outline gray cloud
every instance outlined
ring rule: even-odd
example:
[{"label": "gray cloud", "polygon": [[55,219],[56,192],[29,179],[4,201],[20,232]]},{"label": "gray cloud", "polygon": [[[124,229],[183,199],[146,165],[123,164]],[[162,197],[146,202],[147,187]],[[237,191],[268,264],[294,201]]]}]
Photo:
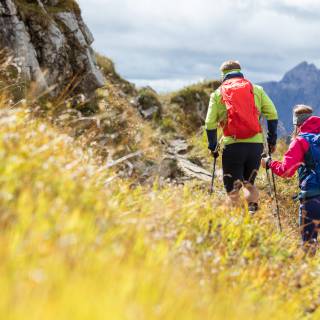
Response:
[{"label": "gray cloud", "polygon": [[228,1],[216,0],[159,0],[155,2],[148,0],[79,0],[84,16],[96,39],[95,47],[98,51],[112,58],[115,62],[117,68],[123,76],[140,84],[150,84],[161,90],[169,90],[188,83],[206,78],[219,78],[219,66],[223,60],[232,58],[240,60],[247,75],[254,81],[277,80],[289,69],[303,60],[318,63],[320,44],[317,40],[319,35],[320,21],[317,17],[320,7],[319,0],[232,0]]},{"label": "gray cloud", "polygon": [[303,20],[319,20],[320,16],[320,4],[315,1],[299,1],[301,2],[295,1],[277,1],[271,0],[273,1],[268,2],[267,6],[269,6],[271,10],[280,12],[281,14]]}]

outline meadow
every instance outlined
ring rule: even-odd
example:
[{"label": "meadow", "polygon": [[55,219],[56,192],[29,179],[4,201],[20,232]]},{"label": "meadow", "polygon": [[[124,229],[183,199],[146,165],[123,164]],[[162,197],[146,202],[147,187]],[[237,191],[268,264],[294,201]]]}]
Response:
[{"label": "meadow", "polygon": [[212,196],[194,181],[182,186],[169,186],[161,187],[156,183],[152,186],[132,187],[132,181],[115,178],[113,172],[100,166],[82,145],[43,119],[35,118],[27,106],[8,109],[2,101],[0,120],[0,226],[1,288],[0,319],[220,319],[318,319],[320,315],[319,277],[320,273],[319,258],[306,256],[299,248],[296,205],[291,202],[289,194],[295,190],[295,182],[278,181],[284,232],[279,234],[272,215],[272,203],[267,193],[265,177],[262,171],[258,181],[263,198],[261,211],[252,219],[245,208],[231,209],[225,206],[221,183],[216,180],[216,194]]}]

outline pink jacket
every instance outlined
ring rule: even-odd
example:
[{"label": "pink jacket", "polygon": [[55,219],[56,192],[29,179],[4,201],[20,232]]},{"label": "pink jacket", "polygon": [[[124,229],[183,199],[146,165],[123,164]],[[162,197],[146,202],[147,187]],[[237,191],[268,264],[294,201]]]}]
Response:
[{"label": "pink jacket", "polygon": [[[276,175],[287,178],[292,177],[300,166],[304,163],[305,154],[309,151],[309,143],[305,139],[301,137],[297,137],[290,145],[288,150],[285,154],[282,162],[278,161],[271,161],[269,167]],[[313,116],[305,121],[301,127],[299,133],[320,133],[320,117]]]}]

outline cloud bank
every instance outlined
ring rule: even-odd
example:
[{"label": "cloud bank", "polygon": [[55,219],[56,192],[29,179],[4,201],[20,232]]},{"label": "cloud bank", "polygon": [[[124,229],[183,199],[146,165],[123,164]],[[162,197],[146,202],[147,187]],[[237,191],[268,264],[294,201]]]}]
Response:
[{"label": "cloud bank", "polygon": [[320,43],[318,39],[320,24],[320,0],[231,0],[227,1],[217,0],[160,0],[156,1],[144,0],[79,0],[85,18],[96,39],[95,45],[96,50],[110,57],[115,61],[117,69],[124,77],[141,85],[149,84],[162,91],[172,90],[195,81],[219,77],[219,66],[225,59],[239,59],[246,74],[255,82],[280,79],[284,72],[304,60],[319,64]]}]

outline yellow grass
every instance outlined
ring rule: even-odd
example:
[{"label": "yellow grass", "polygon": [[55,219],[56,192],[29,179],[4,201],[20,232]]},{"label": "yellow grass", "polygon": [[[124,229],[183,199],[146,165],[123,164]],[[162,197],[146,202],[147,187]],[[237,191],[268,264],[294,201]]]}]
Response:
[{"label": "yellow grass", "polygon": [[[0,120],[0,262],[0,319],[247,319],[319,319],[320,313],[317,308],[319,304],[320,276],[319,259],[305,257],[299,250],[295,224],[289,224],[296,219],[296,211],[289,201],[288,182],[280,182],[282,212],[286,215],[284,234],[279,234],[273,223],[269,197],[263,192],[262,211],[252,220],[244,209],[231,210],[223,205],[223,195],[211,197],[193,183],[184,187],[150,188],[130,188],[130,181],[112,180],[113,172],[102,171],[88,155],[67,136],[60,133],[46,123],[32,118],[26,109],[12,111],[2,108]],[[262,189],[266,186],[262,175],[258,183]],[[216,186],[221,192],[222,186],[218,181]]]}]

